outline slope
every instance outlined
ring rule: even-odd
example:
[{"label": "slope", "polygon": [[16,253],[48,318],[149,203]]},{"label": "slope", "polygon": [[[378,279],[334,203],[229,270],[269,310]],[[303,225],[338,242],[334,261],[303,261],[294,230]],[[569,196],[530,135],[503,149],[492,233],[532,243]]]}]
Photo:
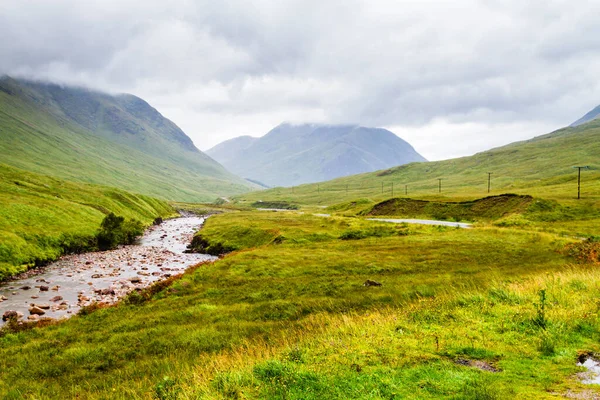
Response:
[{"label": "slope", "polygon": [[596,167],[600,167],[600,120],[595,120],[581,126],[564,128],[548,134],[462,158],[426,163],[413,163],[384,170],[341,178],[318,184],[304,185],[290,189],[279,188],[237,196],[239,201],[273,200],[294,202],[304,204],[333,204],[362,197],[377,200],[398,196],[442,198],[446,197],[479,198],[488,194],[488,173],[492,173],[490,181],[492,194],[511,192],[526,194],[548,198],[572,199],[577,197],[577,170],[572,166],[589,165],[591,169],[582,171],[582,198],[597,201],[600,197],[600,173]]},{"label": "slope", "polygon": [[352,125],[324,125],[312,124],[294,125],[285,123],[278,126],[261,138],[237,138],[221,144],[206,152],[235,173],[273,186],[288,186],[311,182],[321,181],[363,172],[367,172],[415,161],[426,161],[409,144],[392,133],[384,129],[368,128]]},{"label": "slope", "polygon": [[4,164],[0,164],[0,280],[8,276],[25,270],[33,264],[55,259],[68,250],[75,250],[80,247],[85,248],[90,239],[96,232],[104,216],[110,212],[129,218],[135,218],[147,224],[159,216],[164,217],[174,214],[173,209],[163,201],[141,195],[137,195],[113,188],[70,182],[13,168]]},{"label": "slope", "polygon": [[219,164],[195,148],[190,139],[175,125],[142,100],[132,95],[113,96],[84,89],[23,81],[5,77],[0,79],[0,152],[3,162],[24,169],[76,181],[109,185],[166,199],[196,201],[213,199],[219,196],[241,193],[255,187],[228,172]]}]

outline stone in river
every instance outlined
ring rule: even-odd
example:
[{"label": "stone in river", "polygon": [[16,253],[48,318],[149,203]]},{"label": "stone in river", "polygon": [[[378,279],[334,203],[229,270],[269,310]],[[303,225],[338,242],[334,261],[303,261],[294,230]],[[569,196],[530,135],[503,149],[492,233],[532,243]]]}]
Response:
[{"label": "stone in river", "polygon": [[38,315],[34,314],[27,316],[27,318],[28,320],[35,321],[39,320],[40,317]]},{"label": "stone in river", "polygon": [[46,310],[50,309],[50,305],[46,304],[36,304],[35,306],[41,309]]},{"label": "stone in river", "polygon": [[47,291],[50,289],[48,288],[50,287],[46,286],[43,285],[39,287],[39,290],[42,291]]},{"label": "stone in river", "polygon": [[31,298],[34,299],[36,299],[40,297],[36,295],[32,295]]},{"label": "stone in river", "polygon": [[96,279],[101,278],[104,276],[101,274],[94,274],[90,277],[93,279]]},{"label": "stone in river", "polygon": [[128,280],[132,283],[141,283],[142,281],[143,280],[139,277],[133,277]]},{"label": "stone in river", "polygon": [[55,302],[57,302],[63,300],[63,297],[61,296],[56,296],[52,298],[51,297],[50,301]]},{"label": "stone in river", "polygon": [[26,285],[26,286],[21,287],[22,290],[30,290],[31,288],[31,287]]},{"label": "stone in river", "polygon": [[17,311],[11,310],[5,312],[4,313],[1,320],[6,321],[10,319],[18,319],[18,315]]},{"label": "stone in river", "polygon": [[34,306],[30,308],[29,309],[30,314],[40,315],[44,315],[45,313],[45,311],[40,308],[36,306]]}]

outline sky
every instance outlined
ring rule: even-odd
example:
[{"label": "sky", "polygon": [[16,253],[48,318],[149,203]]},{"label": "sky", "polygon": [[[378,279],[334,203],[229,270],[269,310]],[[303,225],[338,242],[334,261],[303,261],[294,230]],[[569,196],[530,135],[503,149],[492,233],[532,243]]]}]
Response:
[{"label": "sky", "polygon": [[469,155],[494,147],[543,134],[570,124],[600,103],[600,1],[454,0],[450,1],[352,0],[254,0],[250,1],[156,0],[0,0],[0,74],[84,86],[113,93],[132,93],[144,99],[181,127],[203,151],[226,139],[242,135],[261,136],[280,123],[340,123],[387,128],[412,144],[426,159],[437,160]]}]

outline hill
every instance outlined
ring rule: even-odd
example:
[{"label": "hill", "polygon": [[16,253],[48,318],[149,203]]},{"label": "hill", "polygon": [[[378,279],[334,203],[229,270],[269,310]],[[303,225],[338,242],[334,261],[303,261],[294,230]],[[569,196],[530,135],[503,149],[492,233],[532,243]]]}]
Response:
[{"label": "hill", "polygon": [[388,130],[376,128],[367,128],[355,125],[328,125],[310,124],[294,125],[285,123],[276,127],[261,138],[242,137],[223,142],[206,152],[233,172],[246,178],[258,181],[270,186],[291,186],[305,183],[322,181],[364,172],[368,172],[416,161],[426,161],[412,146]]},{"label": "hill", "polygon": [[569,126],[574,127],[575,127],[586,123],[594,120],[598,118],[600,118],[600,105],[599,105],[589,112],[587,113],[581,118],[574,122]]},{"label": "hill", "polygon": [[141,195],[132,194],[118,189],[101,186],[69,182],[55,178],[24,171],[0,163],[0,280],[22,271],[35,264],[55,259],[66,251],[72,251],[78,248],[84,249],[98,229],[103,218],[110,212],[129,218],[134,218],[148,225],[157,217],[166,217],[174,214],[173,209],[163,201]]},{"label": "hill", "polygon": [[245,192],[256,186],[233,175],[212,159],[197,149],[187,135],[143,100],[132,95],[111,95],[86,89],[1,77],[0,82],[0,153],[4,163],[23,169],[76,181],[109,185],[166,199],[189,201],[210,200],[220,196]]},{"label": "hill", "polygon": [[582,199],[600,200],[600,157],[600,118],[579,126],[563,128],[549,134],[476,154],[472,156],[434,162],[408,164],[374,172],[350,176],[316,184],[304,185],[289,189],[277,188],[236,197],[241,201],[285,201],[303,204],[319,204],[330,205],[359,198],[368,198],[376,201],[396,196],[443,198],[449,197],[471,199],[488,195],[488,173],[490,173],[491,194],[510,193],[528,194],[545,198],[572,199],[577,197],[577,170],[572,166],[589,165],[592,169],[582,171]]}]

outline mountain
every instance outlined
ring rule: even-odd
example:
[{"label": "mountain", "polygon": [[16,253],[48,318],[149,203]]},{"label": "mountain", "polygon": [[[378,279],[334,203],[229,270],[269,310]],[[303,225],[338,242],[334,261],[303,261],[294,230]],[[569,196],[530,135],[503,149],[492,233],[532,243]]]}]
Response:
[{"label": "mountain", "polygon": [[108,185],[165,199],[188,201],[211,200],[220,196],[238,194],[258,187],[226,171],[223,166],[196,148],[190,138],[172,122],[143,100],[130,94],[112,95],[87,89],[10,78],[0,77],[0,153],[2,162],[22,169],[75,181]]},{"label": "mountain", "polygon": [[571,124],[570,127],[575,127],[581,125],[598,118],[600,117],[600,105],[599,105],[579,119]]},{"label": "mountain", "polygon": [[488,176],[490,180],[492,194],[509,193],[528,194],[545,198],[566,199],[577,199],[577,170],[572,167],[588,165],[590,169],[581,171],[581,198],[598,202],[600,195],[600,118],[576,127],[567,127],[542,136],[478,153],[472,156],[440,161],[404,165],[372,172],[349,176],[317,184],[304,185],[293,189],[274,189],[237,196],[236,200],[252,202],[259,201],[284,201],[305,204],[321,204],[330,205],[346,201],[361,199],[365,201],[384,199],[394,196],[406,196],[420,198],[449,196],[467,199],[488,196]]},{"label": "mountain", "polygon": [[323,181],[343,176],[372,171],[417,161],[426,161],[411,145],[388,130],[377,128],[367,128],[355,125],[332,125],[306,124],[296,125],[285,123],[278,126],[262,137],[256,138],[245,136],[229,140],[218,145],[207,151],[209,155],[233,172],[248,179],[256,180],[270,186],[292,186],[305,183]]}]

